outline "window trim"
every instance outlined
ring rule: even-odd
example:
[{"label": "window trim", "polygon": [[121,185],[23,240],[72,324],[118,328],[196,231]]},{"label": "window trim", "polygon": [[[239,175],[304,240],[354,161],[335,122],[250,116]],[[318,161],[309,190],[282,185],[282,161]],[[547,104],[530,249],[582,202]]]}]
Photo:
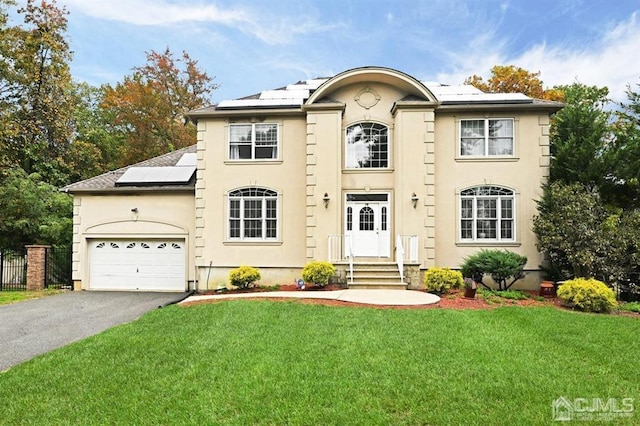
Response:
[{"label": "window trim", "polygon": [[[457,141],[457,149],[456,158],[461,159],[511,159],[516,158],[516,126],[517,120],[513,117],[471,117],[467,118],[462,118],[458,119],[457,132],[458,130]],[[511,149],[511,154],[503,155],[493,155],[489,153],[489,121],[500,121],[502,120],[512,122]],[[484,121],[484,153],[481,155],[467,155],[462,153],[462,142],[463,138],[462,131],[462,123],[469,121]]]},{"label": "window trim", "polygon": [[[227,161],[235,163],[248,162],[252,163],[259,162],[266,162],[268,163],[281,161],[281,125],[276,122],[261,122],[257,123],[245,122],[235,122],[233,123],[229,123],[227,131],[227,154],[226,152]],[[265,125],[272,125],[276,127],[276,140],[275,144],[276,158],[256,158],[256,147],[260,145],[256,145],[256,126],[262,126]],[[232,158],[231,154],[232,140],[232,128],[238,126],[251,126],[251,158]]]},{"label": "window trim", "polygon": [[[280,228],[281,223],[280,216],[281,196],[277,191],[266,187],[250,186],[246,187],[236,188],[227,192],[226,196],[227,200],[226,217],[226,242],[237,243],[275,243],[279,242],[281,233]],[[260,226],[262,237],[244,237],[245,231],[245,201],[250,201],[253,200],[260,200],[261,204],[260,208],[261,212],[260,220],[261,224]],[[275,237],[270,237],[267,235],[268,227],[268,221],[275,220]],[[275,201],[275,217],[268,217],[268,201]],[[238,201],[239,217],[232,217],[231,210],[233,201]],[[239,237],[232,237],[232,220],[238,221],[238,227]],[[243,194],[244,191],[261,191],[262,195]],[[250,218],[249,219],[256,220],[256,218]]]},{"label": "window trim", "polygon": [[[360,121],[353,122],[345,126],[343,130],[344,144],[344,171],[351,171],[365,172],[370,171],[390,171],[392,168],[392,149],[391,145],[392,141],[391,134],[392,129],[390,125],[381,121],[375,120],[362,120]],[[355,126],[365,124],[377,124],[386,128],[386,157],[387,165],[384,167],[350,167],[348,164],[348,154],[347,133],[349,129]]]},{"label": "window trim", "polygon": [[[486,243],[491,244],[517,244],[517,192],[512,188],[501,185],[478,185],[461,189],[457,195],[458,201],[457,221],[458,235],[458,242],[463,243],[482,244]],[[478,238],[477,226],[478,220],[483,220],[477,216],[477,201],[484,199],[496,199],[496,217],[489,220],[496,221],[496,238]],[[476,194],[464,195],[465,191],[477,190],[483,188],[489,191],[493,190],[509,192],[504,194]],[[511,219],[502,219],[503,200],[511,200]],[[472,200],[472,211],[471,218],[463,218],[463,200]],[[463,238],[463,220],[471,221],[471,226],[472,238]],[[502,224],[507,221],[511,221],[511,238],[502,238]]]}]

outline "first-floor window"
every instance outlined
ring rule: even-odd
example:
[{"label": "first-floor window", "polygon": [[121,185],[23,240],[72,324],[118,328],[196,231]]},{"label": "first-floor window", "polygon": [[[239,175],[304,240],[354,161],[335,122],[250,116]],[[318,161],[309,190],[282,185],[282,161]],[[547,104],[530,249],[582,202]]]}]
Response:
[{"label": "first-floor window", "polygon": [[229,193],[229,239],[246,240],[273,240],[277,239],[277,229],[278,201],[277,192],[268,189],[251,187],[235,190]]},{"label": "first-floor window", "polygon": [[515,237],[515,211],[514,206],[515,202],[514,193],[511,189],[495,186],[480,186],[460,191],[460,237],[462,241],[513,241]]}]

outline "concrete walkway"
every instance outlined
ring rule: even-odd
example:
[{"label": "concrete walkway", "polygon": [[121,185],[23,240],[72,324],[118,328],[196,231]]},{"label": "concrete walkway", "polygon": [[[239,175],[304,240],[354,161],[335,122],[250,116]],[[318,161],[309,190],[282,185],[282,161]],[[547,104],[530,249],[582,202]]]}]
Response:
[{"label": "concrete walkway", "polygon": [[364,289],[345,289],[347,290],[325,291],[285,291],[263,292],[207,295],[197,295],[191,296],[179,303],[185,303],[209,300],[240,298],[298,298],[334,300],[374,305],[397,306],[403,306],[426,305],[438,303],[441,299],[437,296],[432,294],[419,291],[405,290],[386,290]]}]

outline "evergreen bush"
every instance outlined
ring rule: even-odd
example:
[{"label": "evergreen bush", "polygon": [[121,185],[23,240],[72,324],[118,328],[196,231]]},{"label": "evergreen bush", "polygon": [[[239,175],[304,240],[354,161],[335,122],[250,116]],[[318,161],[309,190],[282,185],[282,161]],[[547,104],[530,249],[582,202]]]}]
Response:
[{"label": "evergreen bush", "polygon": [[[495,250],[482,250],[466,258],[461,266],[461,272],[463,276],[471,278],[478,283],[483,283],[482,281],[485,274],[489,275],[498,286],[498,290],[508,290],[515,282],[524,277],[524,267],[527,261],[527,257],[505,250],[493,249]],[[511,279],[510,283],[506,282]]]}]

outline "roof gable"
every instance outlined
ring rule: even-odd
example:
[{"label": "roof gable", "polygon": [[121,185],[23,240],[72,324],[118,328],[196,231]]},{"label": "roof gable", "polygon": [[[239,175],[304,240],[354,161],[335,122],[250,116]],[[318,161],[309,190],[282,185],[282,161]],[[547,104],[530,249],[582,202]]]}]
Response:
[{"label": "roof gable", "polygon": [[[172,167],[173,168],[181,161],[191,162],[192,158],[182,158],[187,154],[196,154],[196,145],[192,145],[169,153],[146,160],[136,164],[112,171],[81,181],[62,187],[61,191],[72,193],[81,193],[128,192],[144,190],[187,191],[195,191],[195,172],[186,181],[183,179],[179,182],[148,182],[145,184],[134,183],[122,185],[116,185],[117,181],[130,169],[148,169]],[[186,168],[193,168],[191,165]]]},{"label": "roof gable", "polygon": [[472,85],[450,85],[432,82],[420,81],[409,75],[391,68],[379,67],[361,67],[345,71],[329,78],[318,78],[301,81],[275,89],[263,91],[257,94],[231,100],[224,100],[213,106],[191,111],[188,115],[195,121],[201,117],[240,113],[278,110],[283,113],[299,113],[314,104],[325,104],[335,102],[330,98],[331,93],[349,84],[367,82],[378,82],[391,85],[406,93],[402,101],[409,99],[413,102],[428,102],[436,108],[474,109],[484,106],[488,108],[508,108],[517,104],[519,108],[547,109],[552,112],[562,108],[563,104],[556,102],[542,102],[519,93],[485,93]]}]

